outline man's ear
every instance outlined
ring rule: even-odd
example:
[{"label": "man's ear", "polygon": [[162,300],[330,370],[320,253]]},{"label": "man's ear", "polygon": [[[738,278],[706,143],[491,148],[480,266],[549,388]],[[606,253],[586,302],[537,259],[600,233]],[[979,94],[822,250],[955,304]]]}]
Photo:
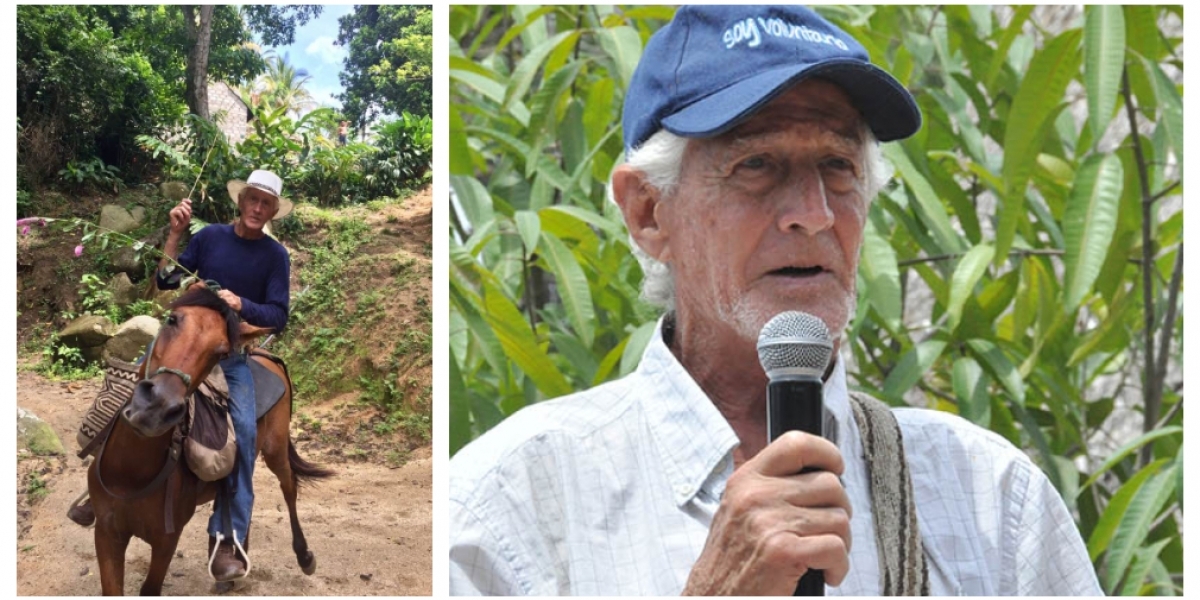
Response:
[{"label": "man's ear", "polygon": [[627,229],[638,246],[651,257],[661,262],[666,262],[668,253],[668,235],[659,220],[658,210],[662,201],[661,193],[646,181],[644,173],[627,165],[620,165],[614,171],[612,176],[614,200],[621,209]]}]

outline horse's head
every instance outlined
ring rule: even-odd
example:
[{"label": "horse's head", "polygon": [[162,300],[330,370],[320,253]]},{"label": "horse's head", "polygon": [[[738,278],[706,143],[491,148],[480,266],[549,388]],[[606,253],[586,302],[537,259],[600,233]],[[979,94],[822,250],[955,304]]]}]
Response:
[{"label": "horse's head", "polygon": [[122,412],[122,417],[136,431],[147,438],[166,434],[186,416],[186,397],[206,378],[217,363],[239,349],[247,342],[269,331],[241,322],[234,311],[217,295],[205,288],[194,288],[170,305],[170,311],[142,366],[143,379],[136,385],[131,402]]}]

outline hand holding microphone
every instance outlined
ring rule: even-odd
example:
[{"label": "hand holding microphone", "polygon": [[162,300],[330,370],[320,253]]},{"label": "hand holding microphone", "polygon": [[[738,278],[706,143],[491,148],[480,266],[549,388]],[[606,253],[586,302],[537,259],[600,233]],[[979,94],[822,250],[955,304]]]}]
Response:
[{"label": "hand holding microphone", "polygon": [[[823,321],[811,314],[795,311],[788,311],[776,315],[761,330],[757,346],[760,362],[769,379],[767,397],[768,442],[773,442],[789,431],[800,431],[824,438],[823,376],[828,366],[832,352],[831,337]],[[810,569],[801,577],[793,596],[824,596],[825,577],[820,570]],[[807,465],[801,472],[810,473],[819,469]]]},{"label": "hand holding microphone", "polygon": [[[736,470],[730,478],[715,516],[704,549],[691,572],[683,594],[710,595],[788,595],[801,592],[823,595],[825,582],[838,586],[849,570],[850,526],[851,505],[838,476],[843,472],[843,460],[835,444],[819,436],[823,416],[821,379],[833,351],[825,324],[809,314],[788,312],[775,317],[760,333],[759,354],[768,375],[768,425],[770,444]],[[800,433],[807,426],[815,431]],[[795,315],[802,315],[798,325]]]}]

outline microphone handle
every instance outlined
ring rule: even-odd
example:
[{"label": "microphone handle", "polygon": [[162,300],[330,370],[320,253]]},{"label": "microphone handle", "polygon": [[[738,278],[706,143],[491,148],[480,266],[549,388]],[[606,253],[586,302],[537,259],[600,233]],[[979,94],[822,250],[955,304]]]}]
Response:
[{"label": "microphone handle", "polygon": [[[823,426],[824,417],[822,383],[820,378],[795,378],[771,380],[768,384],[768,428],[769,442],[772,442],[786,431],[797,430],[824,437]],[[825,596],[825,591],[823,571],[810,569],[799,580],[794,596]]]}]

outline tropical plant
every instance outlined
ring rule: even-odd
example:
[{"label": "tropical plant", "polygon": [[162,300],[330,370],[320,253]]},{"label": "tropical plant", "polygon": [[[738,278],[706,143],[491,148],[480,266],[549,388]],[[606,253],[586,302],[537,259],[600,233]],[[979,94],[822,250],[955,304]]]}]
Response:
[{"label": "tropical plant", "polygon": [[265,59],[267,70],[258,78],[250,89],[248,105],[258,104],[269,110],[283,108],[288,115],[297,119],[302,112],[314,108],[317,104],[305,85],[312,80],[311,74],[305,69],[298,69],[289,62],[287,54],[281,56],[269,51]]},{"label": "tropical plant", "polygon": [[112,165],[106,165],[98,157],[90,160],[78,162],[74,161],[68,162],[65,168],[57,172],[60,180],[77,190],[89,187],[98,188],[111,188],[115,194],[124,185],[120,177],[119,169]]},{"label": "tropical plant", "polygon": [[378,148],[378,152],[366,160],[363,165],[364,181],[370,197],[397,197],[407,188],[415,187],[425,181],[428,176],[432,157],[432,119],[428,116],[416,116],[405,111],[401,114],[401,118],[385,122],[377,128],[374,140]]},{"label": "tropical plant", "polygon": [[[870,206],[860,271],[858,311],[847,334],[852,385],[895,404],[919,404],[960,415],[998,433],[1031,454],[1071,507],[1107,594],[1173,594],[1182,592],[1182,85],[1182,7],[1118,7],[855,6],[818,8],[862,42],[876,61],[914,91],[926,121],[918,135],[883,149],[897,177]],[[451,85],[450,446],[452,452],[521,407],[619,376],[635,366],[657,314],[637,301],[641,276],[616,208],[604,198],[604,185],[621,152],[620,111],[623,93],[649,34],[673,14],[671,7],[455,7],[451,11]]]}]

